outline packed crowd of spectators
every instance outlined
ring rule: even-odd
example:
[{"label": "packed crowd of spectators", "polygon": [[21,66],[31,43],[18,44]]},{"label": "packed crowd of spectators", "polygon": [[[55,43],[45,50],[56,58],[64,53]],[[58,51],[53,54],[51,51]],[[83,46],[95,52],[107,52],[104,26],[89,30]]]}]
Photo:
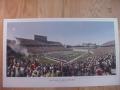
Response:
[{"label": "packed crowd of spectators", "polygon": [[114,75],[116,74],[115,69],[116,71],[116,62],[115,55],[114,55],[111,53],[110,53],[100,56],[101,55],[95,56],[94,55],[84,58],[83,60],[79,60],[79,59],[74,62],[70,63],[57,62],[53,63],[43,63],[40,61],[40,57],[36,56],[24,58],[17,58],[14,56],[8,56],[7,61],[7,76],[10,77],[53,77],[70,76],[86,76],[107,75]]}]

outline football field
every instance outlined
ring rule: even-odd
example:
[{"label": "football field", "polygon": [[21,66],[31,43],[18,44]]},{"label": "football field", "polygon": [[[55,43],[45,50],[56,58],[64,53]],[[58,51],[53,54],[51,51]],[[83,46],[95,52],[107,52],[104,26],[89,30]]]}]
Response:
[{"label": "football field", "polygon": [[88,54],[88,52],[76,51],[58,51],[56,52],[52,52],[44,54],[44,58],[54,61],[58,62],[71,63],[77,60],[83,56],[87,54]]}]

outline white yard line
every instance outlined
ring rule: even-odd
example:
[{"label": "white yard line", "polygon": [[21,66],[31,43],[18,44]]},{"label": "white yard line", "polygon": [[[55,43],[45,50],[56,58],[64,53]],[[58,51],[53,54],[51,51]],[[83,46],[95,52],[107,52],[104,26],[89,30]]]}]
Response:
[{"label": "white yard line", "polygon": [[53,58],[45,56],[45,58],[53,61],[59,62],[63,61],[64,62],[68,62],[65,60],[63,60],[52,57]]},{"label": "white yard line", "polygon": [[61,62],[58,60],[57,60],[50,58],[46,56],[44,58],[57,62]]},{"label": "white yard line", "polygon": [[56,58],[52,57],[52,58],[46,55],[45,54],[45,58],[56,62],[61,62],[62,61],[68,64],[73,62],[80,58],[81,57],[87,54],[85,53],[69,61],[65,60],[63,60]]},{"label": "white yard line", "polygon": [[66,63],[70,63],[75,61],[79,58],[85,55],[87,55],[85,54],[87,53],[83,54],[73,59]]}]

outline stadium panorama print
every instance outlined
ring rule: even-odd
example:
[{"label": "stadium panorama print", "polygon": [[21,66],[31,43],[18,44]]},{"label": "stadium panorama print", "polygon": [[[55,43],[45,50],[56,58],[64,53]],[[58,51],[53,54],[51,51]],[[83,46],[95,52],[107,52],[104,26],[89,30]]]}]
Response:
[{"label": "stadium panorama print", "polygon": [[4,24],[5,30],[5,47],[6,47],[5,51],[4,68],[5,68],[4,73],[5,77],[9,78],[12,77],[19,77],[23,78],[28,77],[26,78],[32,77],[47,78],[45,77],[57,78],[59,81],[59,78],[64,77],[64,78],[75,77],[99,76],[100,77],[105,76],[105,77],[109,76],[113,76],[117,75],[117,55],[116,44],[118,43],[115,32],[115,23],[116,19],[82,19],[57,19],[59,20],[53,19],[48,20],[46,19],[32,19],[34,20],[28,19],[24,19],[26,20],[20,19],[12,19],[14,20],[7,19],[9,20],[5,20],[5,26]]}]

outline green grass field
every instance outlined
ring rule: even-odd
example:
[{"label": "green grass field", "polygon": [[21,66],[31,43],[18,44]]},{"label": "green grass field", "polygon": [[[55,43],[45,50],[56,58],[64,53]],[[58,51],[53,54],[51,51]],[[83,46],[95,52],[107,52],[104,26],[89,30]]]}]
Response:
[{"label": "green grass field", "polygon": [[76,51],[60,51],[58,52],[54,52],[45,54],[44,56],[57,61],[57,60],[60,61],[60,60],[63,61],[68,62],[82,55],[83,53],[84,55],[84,52]]}]

